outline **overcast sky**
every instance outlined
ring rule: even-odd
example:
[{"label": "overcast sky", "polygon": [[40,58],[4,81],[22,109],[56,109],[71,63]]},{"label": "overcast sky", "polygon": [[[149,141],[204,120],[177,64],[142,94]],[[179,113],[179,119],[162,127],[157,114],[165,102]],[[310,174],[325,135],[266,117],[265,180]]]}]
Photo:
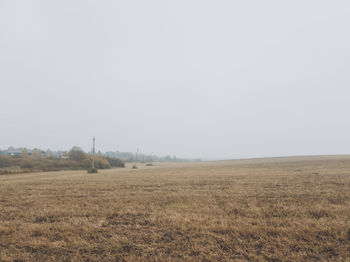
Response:
[{"label": "overcast sky", "polygon": [[333,0],[248,1],[218,0],[177,0],[89,1],[85,0],[29,1],[0,0],[0,149],[12,146],[67,149],[75,145],[90,150],[92,135],[96,136],[98,150],[136,151],[137,147],[144,153],[201,158],[235,158],[319,154],[350,154],[350,2]]}]

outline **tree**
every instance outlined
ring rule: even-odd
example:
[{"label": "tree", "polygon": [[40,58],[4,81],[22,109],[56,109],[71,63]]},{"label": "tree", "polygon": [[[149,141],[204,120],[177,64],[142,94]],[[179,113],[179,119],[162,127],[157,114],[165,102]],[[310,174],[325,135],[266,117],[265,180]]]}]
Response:
[{"label": "tree", "polygon": [[33,149],[32,151],[32,155],[31,155],[33,159],[39,159],[43,157],[42,151],[38,149]]},{"label": "tree", "polygon": [[23,148],[21,152],[21,156],[24,158],[28,158],[28,153],[26,149],[27,148]]},{"label": "tree", "polygon": [[69,152],[68,154],[72,160],[79,162],[82,162],[86,157],[86,155],[84,151],[80,148],[76,146],[74,146]]},{"label": "tree", "polygon": [[46,158],[50,159],[54,158],[53,157],[52,151],[48,149],[46,152]]},{"label": "tree", "polygon": [[0,155],[0,168],[8,167],[10,165],[10,161],[9,157],[4,155]]}]

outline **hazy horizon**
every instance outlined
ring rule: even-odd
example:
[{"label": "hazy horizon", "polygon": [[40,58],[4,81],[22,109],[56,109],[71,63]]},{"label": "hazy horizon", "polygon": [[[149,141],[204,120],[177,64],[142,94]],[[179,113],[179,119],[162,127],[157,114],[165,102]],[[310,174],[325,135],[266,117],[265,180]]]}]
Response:
[{"label": "hazy horizon", "polygon": [[0,148],[4,149],[10,146],[59,150],[67,150],[77,145],[86,151],[90,150],[92,136],[96,136],[97,150],[135,152],[138,147],[144,154],[171,155],[188,158],[225,159],[280,156],[350,154],[350,124],[346,116],[350,109],[350,47],[350,1],[256,1],[140,1],[66,1],[12,1],[0,0]]}]

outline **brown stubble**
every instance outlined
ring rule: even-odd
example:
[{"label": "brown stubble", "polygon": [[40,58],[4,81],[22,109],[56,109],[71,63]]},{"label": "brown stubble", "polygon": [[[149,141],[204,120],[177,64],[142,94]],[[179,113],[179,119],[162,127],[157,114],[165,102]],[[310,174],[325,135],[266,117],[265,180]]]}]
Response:
[{"label": "brown stubble", "polygon": [[88,174],[82,171],[70,171],[0,176],[0,260],[7,261],[218,261],[350,261],[350,157],[314,157],[310,158],[296,158],[173,164],[156,164],[150,168],[140,164],[138,169],[127,168],[101,171],[97,174]]}]

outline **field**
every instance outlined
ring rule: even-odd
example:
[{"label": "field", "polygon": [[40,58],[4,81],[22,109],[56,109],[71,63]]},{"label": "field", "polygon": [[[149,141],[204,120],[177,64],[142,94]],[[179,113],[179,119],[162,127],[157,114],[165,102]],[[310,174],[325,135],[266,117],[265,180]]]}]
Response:
[{"label": "field", "polygon": [[350,261],[350,156],[345,156],[285,158],[174,164],[155,164],[151,167],[140,163],[137,170],[132,168],[103,170],[96,174],[88,174],[84,171],[66,171],[9,175],[0,175],[0,261]]}]

